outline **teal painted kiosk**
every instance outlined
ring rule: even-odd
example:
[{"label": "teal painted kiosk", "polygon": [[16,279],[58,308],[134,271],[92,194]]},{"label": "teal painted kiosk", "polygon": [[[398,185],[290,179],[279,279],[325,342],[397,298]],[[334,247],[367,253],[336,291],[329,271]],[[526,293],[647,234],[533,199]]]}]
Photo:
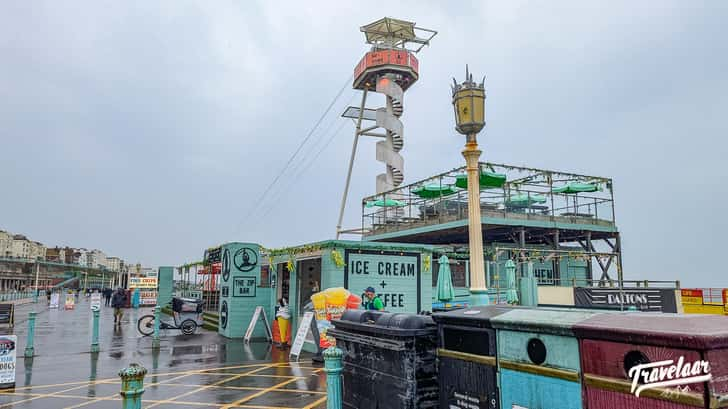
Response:
[{"label": "teal painted kiosk", "polygon": [[[218,310],[219,318],[218,333],[228,338],[238,338],[243,337],[257,307],[261,305],[268,317],[271,317],[273,307],[270,303],[270,286],[261,286],[261,265],[260,244],[233,242],[224,244],[222,248],[222,264],[219,288],[220,300]],[[252,336],[256,338],[265,336],[265,328],[257,324]]]}]

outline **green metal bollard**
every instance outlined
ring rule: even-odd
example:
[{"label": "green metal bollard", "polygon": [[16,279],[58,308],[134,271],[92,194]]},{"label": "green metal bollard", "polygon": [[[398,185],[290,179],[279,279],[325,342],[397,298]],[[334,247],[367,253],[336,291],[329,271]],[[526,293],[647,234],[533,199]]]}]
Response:
[{"label": "green metal bollard", "polygon": [[99,352],[99,320],[100,312],[98,308],[94,308],[92,312],[93,316],[92,330],[91,351],[92,353]]},{"label": "green metal bollard", "polygon": [[327,409],[342,409],[342,394],[341,373],[343,368],[342,363],[342,358],[343,354],[342,350],[334,346],[324,350],[323,354],[325,365],[324,371],[327,373]]},{"label": "green metal bollard", "polygon": [[160,348],[160,339],[159,335],[160,329],[160,316],[161,306],[155,306],[154,311],[154,328],[152,344],[152,348]]},{"label": "green metal bollard", "polygon": [[29,312],[28,325],[29,325],[26,345],[24,353],[24,358],[32,358],[34,355],[34,330],[36,315],[36,311]]},{"label": "green metal bollard", "polygon": [[122,409],[141,409],[142,405],[141,397],[144,392],[143,382],[147,371],[145,368],[138,364],[132,363],[129,367],[122,369],[119,373],[122,382],[120,395],[122,396]]}]

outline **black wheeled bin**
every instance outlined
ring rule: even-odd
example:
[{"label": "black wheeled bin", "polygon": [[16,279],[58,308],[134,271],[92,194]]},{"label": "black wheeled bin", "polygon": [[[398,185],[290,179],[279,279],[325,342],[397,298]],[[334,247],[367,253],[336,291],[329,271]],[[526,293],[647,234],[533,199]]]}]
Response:
[{"label": "black wheeled bin", "polygon": [[433,319],[438,323],[438,343],[439,401],[440,409],[463,408],[498,409],[499,405],[496,358],[496,333],[490,323],[490,319],[509,311],[512,307],[484,306],[433,314]]},{"label": "black wheeled bin", "polygon": [[328,333],[336,339],[336,344],[343,352],[343,407],[363,409],[421,409],[438,407],[438,391],[436,357],[435,351],[437,343],[437,327],[430,316],[401,313],[386,313],[356,310],[345,311],[341,319],[332,321],[333,326]]}]

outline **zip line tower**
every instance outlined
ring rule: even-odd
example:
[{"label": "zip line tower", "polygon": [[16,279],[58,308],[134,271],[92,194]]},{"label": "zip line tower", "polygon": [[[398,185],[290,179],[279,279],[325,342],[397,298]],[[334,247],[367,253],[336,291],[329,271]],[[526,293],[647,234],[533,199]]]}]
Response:
[{"label": "zip line tower", "polygon": [[[352,150],[337,224],[336,239],[343,233],[362,233],[360,229],[342,230],[342,223],[359,136],[368,136],[382,139],[376,143],[376,160],[385,163],[385,172],[376,177],[376,193],[378,194],[394,189],[402,184],[404,177],[404,160],[400,152],[404,146],[403,125],[400,119],[403,112],[403,96],[405,91],[419,79],[419,62],[415,56],[438,32],[418,27],[412,22],[386,17],[359,28],[365,35],[366,43],[372,46],[371,50],[364,55],[354,70],[353,88],[363,91],[360,107],[348,107],[341,116],[355,120],[356,125]],[[365,107],[368,92],[383,93],[386,97],[386,106],[374,109]]]}]

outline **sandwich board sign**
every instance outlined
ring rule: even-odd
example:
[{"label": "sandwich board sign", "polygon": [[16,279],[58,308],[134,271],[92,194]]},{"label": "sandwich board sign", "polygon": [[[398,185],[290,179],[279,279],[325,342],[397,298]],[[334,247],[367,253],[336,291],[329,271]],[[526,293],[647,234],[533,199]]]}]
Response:
[{"label": "sandwich board sign", "polygon": [[306,338],[310,330],[314,315],[314,312],[305,312],[302,320],[297,331],[295,338],[290,351],[289,357],[295,356],[295,360],[298,361],[303,346]]},{"label": "sandwich board sign", "polygon": [[11,388],[15,387],[16,356],[17,336],[15,335],[0,335],[0,388]]},{"label": "sandwich board sign", "polygon": [[60,294],[57,292],[53,292],[51,295],[49,308],[52,309],[57,309],[59,308]]},{"label": "sandwich board sign", "polygon": [[64,309],[69,310],[71,310],[75,308],[75,297],[74,295],[69,293],[70,294],[66,294],[65,299]]},{"label": "sandwich board sign", "polygon": [[249,342],[252,336],[252,334],[258,321],[262,318],[265,328],[268,341],[272,343],[272,333],[264,310],[262,306],[257,306],[246,331],[244,337],[244,342]]}]

